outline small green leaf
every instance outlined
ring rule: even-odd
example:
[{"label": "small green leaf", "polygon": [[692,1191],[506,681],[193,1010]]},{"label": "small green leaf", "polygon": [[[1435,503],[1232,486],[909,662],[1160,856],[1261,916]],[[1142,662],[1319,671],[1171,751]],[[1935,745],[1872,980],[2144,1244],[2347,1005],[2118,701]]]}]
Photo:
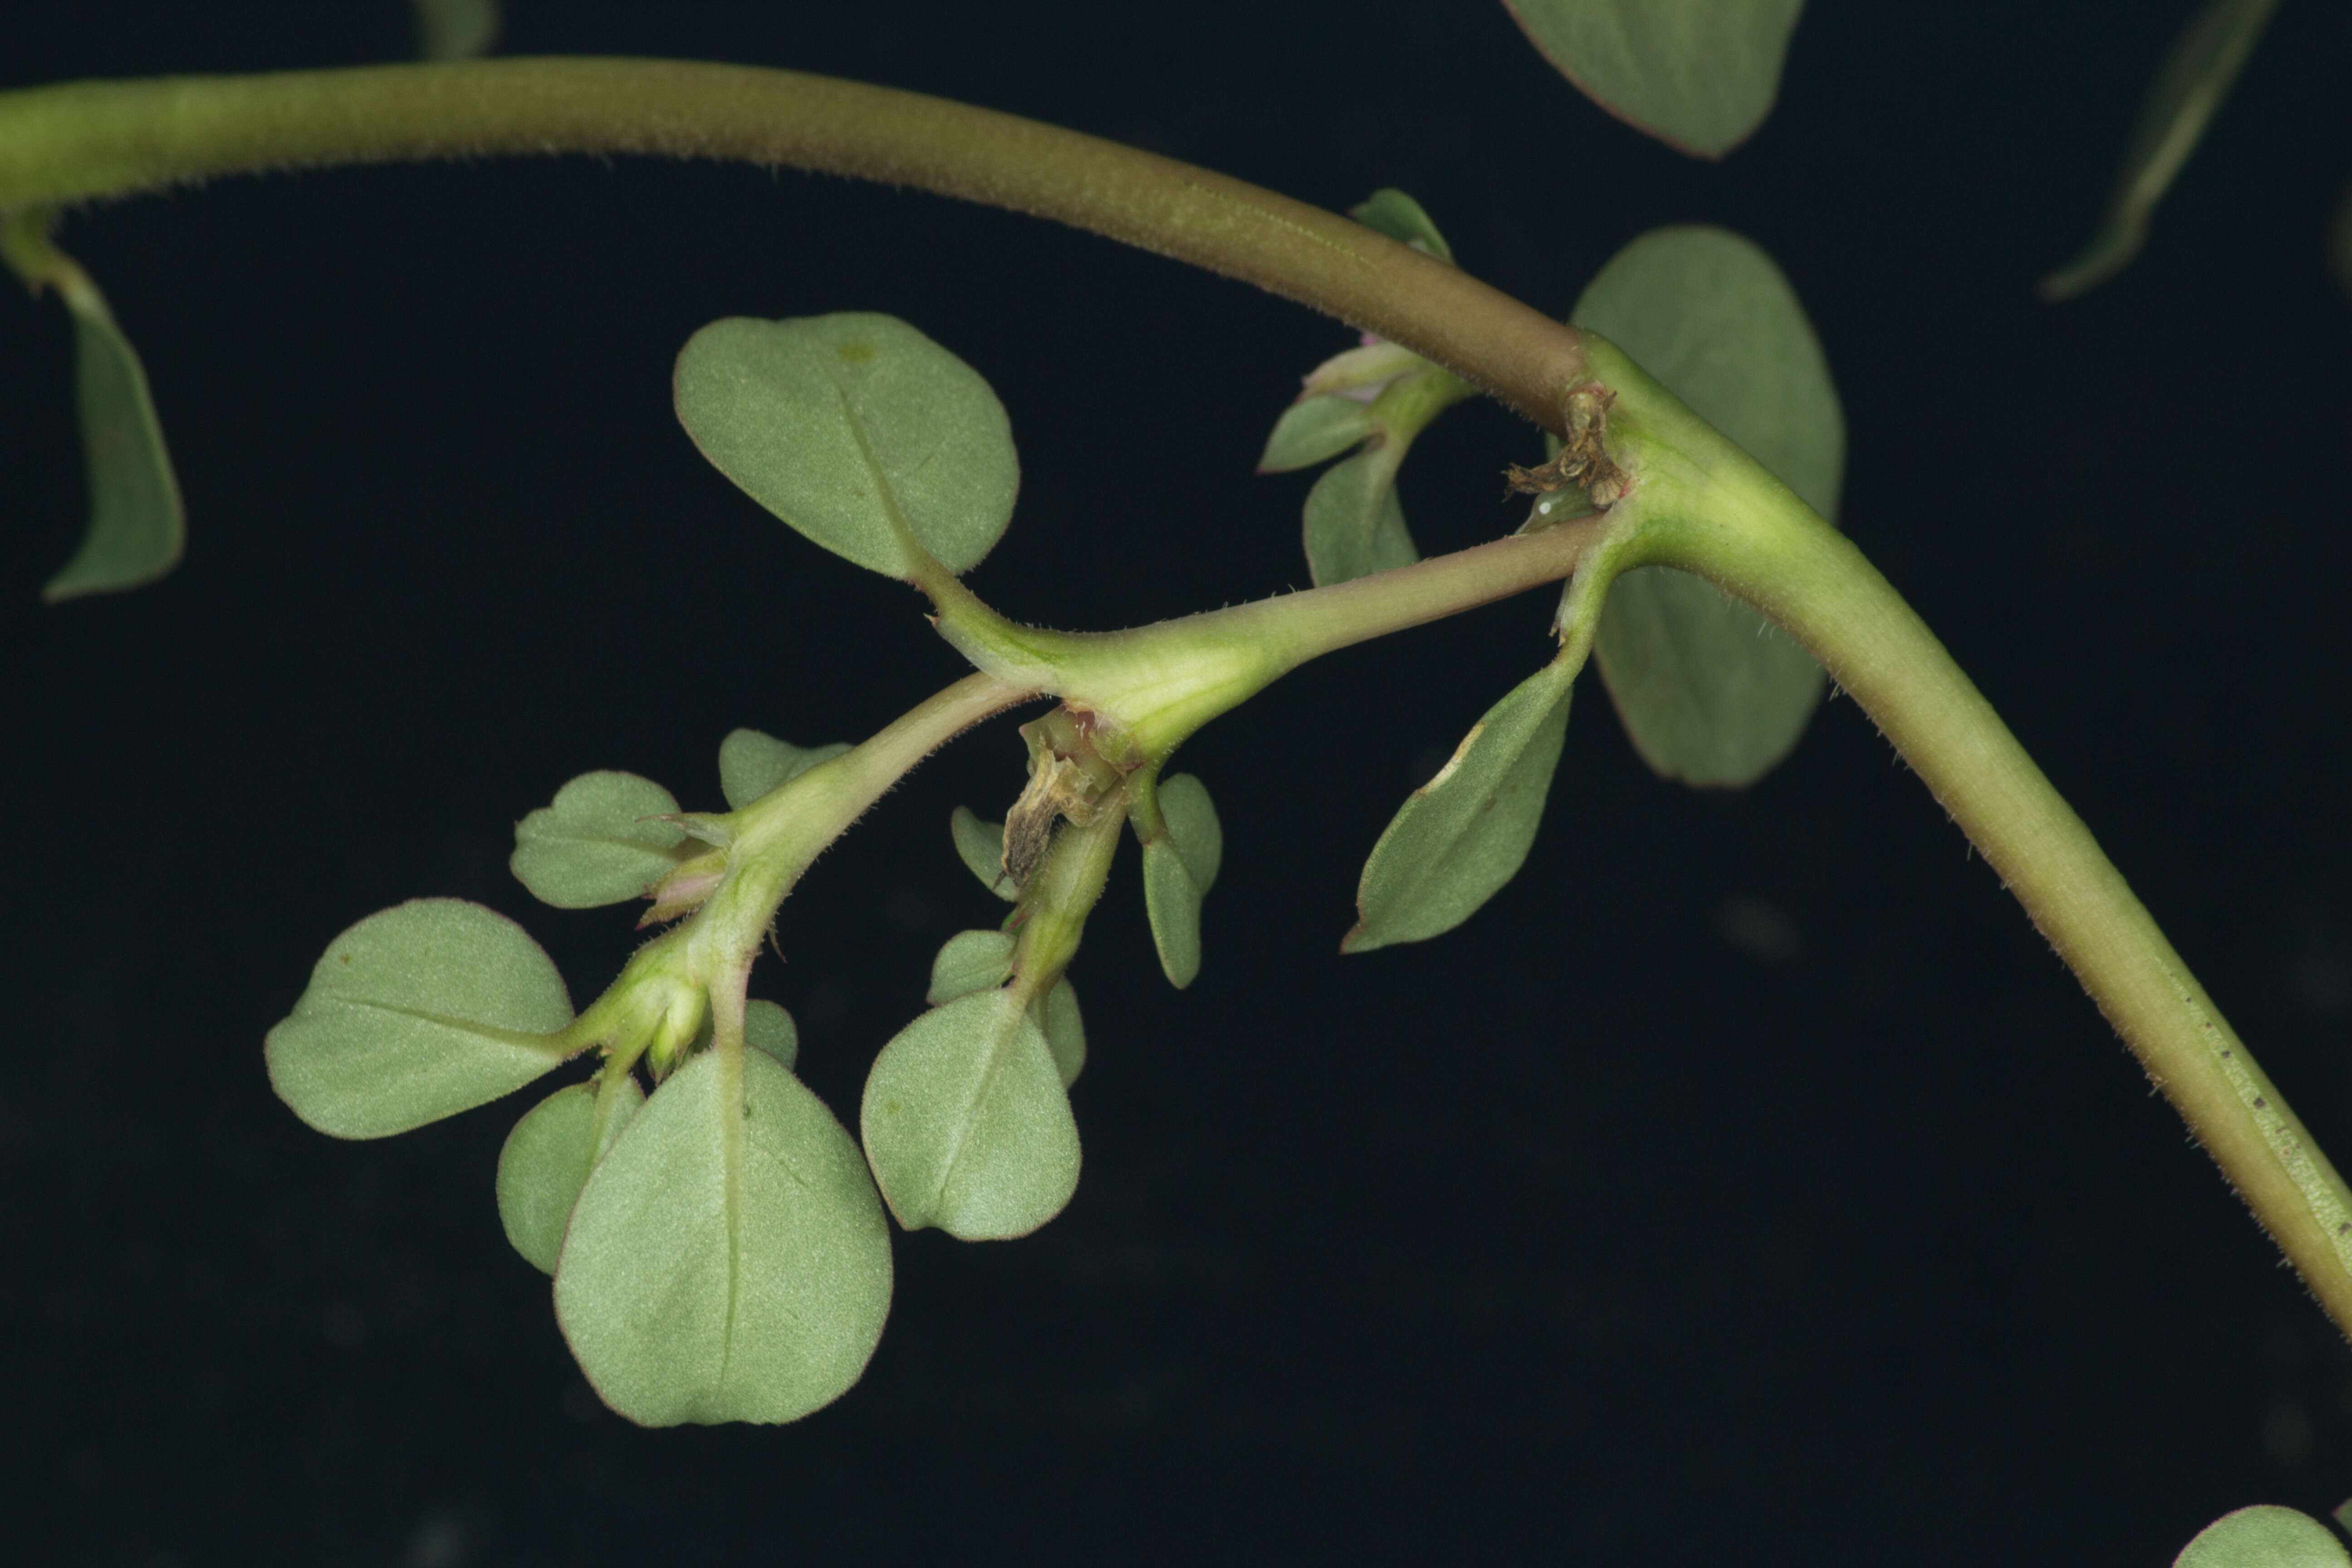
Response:
[{"label": "small green leaf", "polygon": [[488,53],[499,31],[501,19],[499,0],[415,0],[421,58],[431,62],[476,58]]},{"label": "small green leaf", "polygon": [[967,808],[960,806],[952,813],[950,825],[957,854],[965,865],[989,889],[1008,902],[1018,900],[1020,889],[1003,871],[1003,826],[983,821]]},{"label": "small green leaf", "polygon": [[[1572,319],[1609,338],[1829,520],[1835,520],[1845,440],[1842,413],[1822,353],[1789,281],[1760,248],[1727,230],[1676,226],[1645,233],[1614,257],[1583,293]],[[1612,587],[1595,642],[1600,670],[1636,749],[1656,772],[1697,785],[1738,785],[1755,782],[1794,747],[1826,687],[1819,667],[1801,647],[1699,579],[1658,567],[1630,572]]]},{"label": "small green leaf", "polygon": [[1415,563],[1420,559],[1395,492],[1394,479],[1406,449],[1403,442],[1390,441],[1372,446],[1325,471],[1310,492],[1304,510],[1304,542],[1313,584],[1323,587]]},{"label": "small green leaf", "polygon": [[1006,991],[971,994],[924,1014],[889,1041],[874,1064],[863,1098],[861,1125],[868,1158],[889,1208],[908,1230],[935,1226],[966,1240],[1015,1237],[1032,1232],[1058,1214],[1075,1191],[1081,1160],[1077,1131],[1046,1037]]},{"label": "small green leaf", "polygon": [[1353,397],[1330,395],[1307,397],[1286,409],[1271,434],[1256,468],[1260,474],[1295,470],[1333,458],[1370,436],[1374,430],[1369,404]]},{"label": "small green leaf", "polygon": [[1072,984],[1066,978],[1058,981],[1045,997],[1031,1005],[1031,1018],[1044,1033],[1062,1085],[1066,1090],[1075,1083],[1086,1064],[1087,1046],[1082,1016]]},{"label": "small green leaf", "polygon": [[926,1001],[934,1007],[971,993],[1002,985],[1009,976],[1015,939],[1009,931],[973,929],[952,935],[935,956]]},{"label": "small green leaf", "polygon": [[510,869],[534,896],[553,907],[583,910],[635,899],[678,865],[688,836],[677,823],[660,819],[677,815],[677,802],[661,785],[629,773],[601,771],[580,775],[562,786],[551,805],[532,811],[518,826]]},{"label": "small green leaf", "polygon": [[1505,0],[1506,6],[1542,55],[1574,85],[1612,114],[1687,153],[1718,158],[1748,137],[1766,118],[1777,96],[1789,41],[1804,0]]},{"label": "small green leaf", "polygon": [[2233,1510],[2205,1529],[2177,1557],[2174,1568],[2352,1568],[2352,1555],[2322,1523],[2298,1510],[2276,1505],[2260,1505]]},{"label": "small green leaf", "polygon": [[1521,684],[1485,714],[1437,774],[1411,796],[1376,844],[1365,868],[1359,892],[1360,921],[1341,942],[1342,952],[1358,953],[1399,942],[1428,940],[1462,923],[1516,875],[1532,845],[1563,743],[1576,667],[1561,658]]},{"label": "small green leaf", "polygon": [[557,1319],[589,1381],[610,1406],[638,1424],[793,1421],[829,1403],[856,1382],[879,1340],[893,1281],[887,1223],[855,1142],[818,1099],[765,1053],[709,1051],[691,1058],[661,1086],[592,1174],[573,1211],[555,1277]]},{"label": "small green leaf", "polygon": [[1421,250],[1450,264],[1454,260],[1451,248],[1419,202],[1402,190],[1390,187],[1376,191],[1371,197],[1349,209],[1350,217],[1395,241]]},{"label": "small green leaf", "polygon": [[724,738],[719,753],[720,787],[730,810],[740,810],[814,767],[850,751],[847,742],[836,742],[803,749],[750,728],[739,728]]},{"label": "small green leaf", "polygon": [[519,925],[484,907],[456,899],[417,900],[370,916],[341,933],[328,949],[289,1016],[268,1032],[265,1055],[272,1087],[305,1122],[335,1137],[373,1138],[402,1132],[502,1097],[555,1068],[567,1053],[555,1037],[573,1017],[567,992],[551,959]]},{"label": "small green leaf", "polygon": [[2082,254],[2042,280],[2037,289],[2044,300],[2062,300],[2077,297],[2122,270],[2145,244],[2152,214],[2225,100],[2276,9],[2277,0],[2210,0],[2181,34],[2150,88],[2136,132],[2097,231]]},{"label": "small green leaf", "polygon": [[978,373],[914,328],[887,315],[847,313],[777,321],[732,318],[697,331],[677,358],[674,390],[677,416],[705,457],[757,501],[814,542],[867,569],[902,579],[917,575],[924,551],[959,575],[982,560],[1009,524],[1018,482],[1017,462],[1005,411]]},{"label": "small green leaf", "polygon": [[1197,977],[1201,963],[1200,915],[1202,900],[1214,881],[1222,862],[1222,828],[1205,786],[1193,775],[1182,774],[1151,784],[1139,779],[1134,787],[1139,798],[1135,826],[1143,841],[1145,900],[1156,949],[1170,983],[1181,989]]},{"label": "small green leaf", "polygon": [[746,1044],[767,1054],[788,1070],[795,1068],[799,1044],[796,1025],[791,1014],[778,1003],[753,998],[746,1002],[744,1023]]},{"label": "small green leaf", "polygon": [[593,1081],[567,1086],[541,1101],[517,1123],[501,1150],[496,1175],[497,1205],[509,1240],[525,1259],[546,1274],[554,1274],[571,1212],[588,1176],[646,1100],[634,1078],[625,1078],[615,1089],[610,1115],[602,1130],[597,1126],[598,1086]]},{"label": "small green leaf", "polygon": [[1200,892],[1204,895],[1212,889],[1221,869],[1223,846],[1222,826],[1205,785],[1195,775],[1181,774],[1159,782],[1155,791],[1156,801],[1168,832]]},{"label": "small green leaf", "polygon": [[80,267],[51,244],[47,234],[55,214],[47,209],[25,209],[0,218],[0,258],[31,288],[55,287],[72,318],[76,349],[76,393],[90,510],[82,541],[71,559],[43,588],[44,602],[141,586],[169,573],[181,558],[184,543],[184,510],[143,368],[97,287]]}]

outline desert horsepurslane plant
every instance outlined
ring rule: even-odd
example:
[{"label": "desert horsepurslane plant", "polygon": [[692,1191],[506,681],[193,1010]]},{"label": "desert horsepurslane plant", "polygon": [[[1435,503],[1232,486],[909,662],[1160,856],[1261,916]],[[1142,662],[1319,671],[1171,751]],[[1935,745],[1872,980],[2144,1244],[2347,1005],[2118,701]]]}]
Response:
[{"label": "desert horsepurslane plant", "polygon": [[[846,1387],[878,1333],[890,1282],[886,1214],[971,1236],[1014,1235],[1051,1217],[1075,1182],[1079,1147],[1065,1091],[1084,1048],[1068,963],[1123,831],[1138,831],[1156,939],[1174,979],[1198,963],[1197,921],[1220,858],[1209,788],[1168,772],[1173,752],[1200,726],[1323,651],[1563,580],[1558,658],[1502,698],[1373,849],[1352,947],[1419,938],[1459,921],[1516,866],[1558,750],[1576,668],[1597,657],[1645,755],[1681,777],[1738,776],[1786,749],[1788,724],[1727,730],[1703,700],[1743,682],[1802,717],[1827,676],[1864,707],[2028,908],[2340,1322],[2352,1319],[2345,1190],[2095,844],[1925,628],[1822,514],[1835,502],[1834,427],[1810,415],[1783,456],[1709,395],[1756,370],[1721,362],[1722,321],[1689,322],[1692,299],[1731,300],[1773,382],[1756,405],[1788,413],[1811,374],[1776,272],[1717,230],[1665,231],[1612,262],[1566,325],[1479,285],[1395,197],[1343,218],[1145,153],[942,101],[774,71],[620,61],[521,60],[254,79],[64,86],[0,100],[0,196],[20,267],[54,283],[68,276],[46,237],[52,207],[239,169],[515,150],[637,151],[735,156],[875,175],[1057,216],[1277,289],[1372,335],[1316,380],[1268,453],[1271,467],[1335,462],[1317,534],[1330,546],[1311,591],[1120,634],[1054,633],[1008,624],[960,582],[1008,526],[1016,473],[1006,420],[979,376],[911,326],[873,315],[718,322],[680,356],[677,404],[689,433],[730,478],[820,544],[925,591],[944,633],[978,669],[856,748],[826,755],[742,732],[721,753],[726,812],[693,813],[649,780],[592,773],[523,824],[516,871],[551,902],[614,903],[651,889],[661,932],[576,1016],[560,978],[520,929],[473,905],[427,900],[377,915],[336,940],[270,1050],[279,1088],[310,1121],[352,1136],[386,1133],[498,1097],[586,1052],[598,1062],[593,1085],[561,1089],[518,1126],[500,1173],[501,1206],[520,1251],[557,1269],[557,1308],[583,1367],[615,1407],[646,1421],[790,1418]],[[1004,828],[962,816],[954,842],[1013,905],[1007,926],[958,939],[934,964],[934,1007],[883,1048],[860,1113],[863,1149],[792,1077],[789,1022],[749,995],[750,971],[782,899],[812,859],[928,752],[975,721],[1047,695],[1060,701],[1029,727],[1029,778],[1008,782]],[[1458,384],[1498,395],[1556,436],[1557,452],[1517,451],[1531,524],[1512,538],[1403,565],[1411,536],[1379,476]],[[1717,588],[1784,629],[1763,665],[1669,660],[1692,643],[1681,595],[1753,643]]]}]

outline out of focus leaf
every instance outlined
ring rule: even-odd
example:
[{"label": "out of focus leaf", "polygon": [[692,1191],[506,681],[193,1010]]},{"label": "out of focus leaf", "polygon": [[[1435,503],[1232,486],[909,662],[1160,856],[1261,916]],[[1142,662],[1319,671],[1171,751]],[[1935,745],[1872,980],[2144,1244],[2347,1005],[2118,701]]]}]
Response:
[{"label": "out of focus leaf", "polygon": [[1402,190],[1390,187],[1376,191],[1371,197],[1349,209],[1349,216],[1390,238],[1412,247],[1450,264],[1454,260],[1450,247],[1420,203]]},{"label": "out of focus leaf", "polygon": [[1543,56],[1572,83],[1609,112],[1685,153],[1717,158],[1748,138],[1769,114],[1778,92],[1789,42],[1804,0],[1505,0],[1507,7]]},{"label": "out of focus leaf", "polygon": [[1330,459],[1367,438],[1374,430],[1369,403],[1335,394],[1304,398],[1286,410],[1271,433],[1256,469],[1260,474],[1295,470]]},{"label": "out of focus leaf", "polygon": [[496,41],[501,21],[499,0],[415,0],[421,58],[431,62],[473,58],[488,54]]},{"label": "out of focus leaf", "polygon": [[2105,212],[2090,243],[2079,256],[2041,281],[2038,290],[2045,300],[2061,300],[2076,297],[2119,272],[2145,244],[2152,213],[2192,153],[2228,95],[2276,9],[2277,0],[2210,0],[2179,37],[2152,85]]},{"label": "out of focus leaf", "polygon": [[1420,559],[1396,494],[1394,478],[1407,448],[1402,442],[1375,445],[1326,470],[1310,492],[1304,510],[1304,544],[1313,583],[1320,587],[1414,563]]},{"label": "out of focus leaf", "polygon": [[[1737,235],[1710,226],[1674,226],[1646,233],[1617,254],[1585,290],[1572,319],[1610,339],[1827,519],[1835,520],[1845,450],[1842,411],[1820,346],[1789,281],[1760,249]],[[1792,749],[1825,690],[1825,677],[1804,648],[1698,578],[1663,568],[1645,568],[1625,574],[1611,589],[1594,647],[1601,671],[1635,747],[1655,771],[1696,785],[1741,785],[1759,778]]]},{"label": "out of focus leaf", "polygon": [[0,221],[0,257],[30,288],[55,287],[72,319],[76,351],[76,392],[90,514],[77,552],[42,590],[45,602],[141,586],[165,575],[177,564],[184,549],[184,509],[142,365],[92,279],[47,237],[52,214],[44,209],[17,212]]},{"label": "out of focus leaf", "polygon": [[1066,978],[1059,980],[1045,997],[1032,1005],[1031,1016],[1044,1033],[1064,1089],[1074,1084],[1084,1068],[1087,1054],[1087,1041],[1080,1010],[1072,984]]}]

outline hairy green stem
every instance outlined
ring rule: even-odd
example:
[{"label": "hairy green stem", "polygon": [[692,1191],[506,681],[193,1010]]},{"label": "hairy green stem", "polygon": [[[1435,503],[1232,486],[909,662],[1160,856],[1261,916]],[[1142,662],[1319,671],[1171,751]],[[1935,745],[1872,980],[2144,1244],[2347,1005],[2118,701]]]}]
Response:
[{"label": "hairy green stem", "polygon": [[[1612,352],[1454,269],[1343,219],[1231,179],[1082,135],[935,99],[782,71],[688,63],[597,59],[516,59],[253,77],[82,83],[0,94],[0,211],[100,198],[247,170],[501,153],[626,153],[735,158],[875,178],[1047,216],[1251,282],[1405,343],[1557,432],[1567,392],[1596,376],[1619,393],[1628,431],[1660,438],[1624,520],[1650,519],[1648,558],[1708,576],[1788,627],[1877,722],[2025,906],[2337,1321],[2352,1331],[2352,1207],[2342,1183],[2239,1044],[2093,839],[1926,628],[1855,550]],[[1354,627],[1431,618],[1408,604],[1368,608],[1399,588],[1370,578],[1355,607],[1316,630],[1317,617],[1349,602],[1333,599],[1224,630],[1304,637],[1279,657],[1301,658],[1358,638]],[[1202,715],[1169,708],[1167,733],[1181,737]],[[988,701],[1017,700],[1018,679],[998,683]]]},{"label": "hairy green stem", "polygon": [[1448,265],[1339,216],[1240,181],[1083,134],[940,99],[790,71],[692,62],[556,57],[241,76],[72,83],[0,94],[0,210],[118,195],[230,174],[287,168],[522,153],[633,153],[731,159],[870,178],[1048,217],[1255,284],[1407,344],[1549,426],[1581,368],[1577,332]]},{"label": "hairy green stem", "polygon": [[1637,474],[1634,493],[1618,507],[1638,542],[1623,564],[1663,563],[1704,576],[1763,611],[1801,642],[1878,726],[2026,910],[2338,1325],[2352,1334],[2352,1193],[2203,991],[2097,842],[1924,623],[1854,545],[1605,342],[1589,342],[1596,372],[1616,394],[1612,447]]}]

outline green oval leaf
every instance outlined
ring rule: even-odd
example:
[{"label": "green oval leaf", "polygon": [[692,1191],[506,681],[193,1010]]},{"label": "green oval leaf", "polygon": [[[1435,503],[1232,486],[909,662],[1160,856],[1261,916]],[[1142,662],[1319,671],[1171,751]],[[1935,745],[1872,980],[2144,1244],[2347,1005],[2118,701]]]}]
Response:
[{"label": "green oval leaf", "polygon": [[1152,784],[1139,779],[1134,787],[1139,802],[1135,823],[1143,841],[1145,900],[1156,949],[1169,981],[1181,990],[1197,977],[1201,963],[1200,914],[1203,898],[1214,881],[1222,861],[1222,828],[1205,786],[1194,775],[1181,774]]},{"label": "green oval leaf", "polygon": [[1086,1062],[1087,1046],[1082,1016],[1072,984],[1066,978],[1058,981],[1046,996],[1031,1005],[1031,1016],[1044,1033],[1062,1085],[1066,1090],[1076,1081]]},{"label": "green oval leaf", "polygon": [[1260,474],[1294,470],[1328,460],[1371,436],[1373,426],[1369,403],[1337,394],[1307,397],[1286,408],[1277,422],[1256,465]]},{"label": "green oval leaf", "polygon": [[1003,870],[1003,826],[983,821],[967,808],[959,805],[951,816],[950,827],[958,856],[977,879],[1006,902],[1018,900],[1021,889]]},{"label": "green oval leaf", "polygon": [[891,1040],[877,1058],[865,1091],[860,1121],[867,1155],[885,1199],[902,1226],[911,1230],[936,1226],[963,1239],[1009,1238],[1031,1233],[1058,1214],[1075,1191],[1080,1164],[1079,1139],[1059,1073],[1045,1035],[1006,991],[971,994],[924,1014]]},{"label": "green oval leaf", "polygon": [[2151,86],[2116,183],[2096,232],[2083,252],[2038,285],[2045,300],[2061,300],[2074,298],[2121,271],[2145,244],[2152,213],[2192,153],[2240,75],[2276,8],[2277,0],[2210,0],[2181,34]]},{"label": "green oval leaf", "polygon": [[555,1278],[558,1320],[587,1378],[608,1405],[639,1425],[793,1421],[831,1402],[857,1380],[879,1340],[893,1278],[887,1223],[856,1143],[817,1098],[764,1053],[709,1051],[690,1059],[663,1084],[592,1174],[572,1213]]},{"label": "green oval leaf", "polygon": [[924,551],[958,575],[980,563],[1011,521],[1019,472],[1006,414],[987,384],[968,365],[911,326],[884,314],[847,313],[777,321],[734,318],[707,325],[688,342],[677,362],[674,388],[677,416],[704,456],[756,500],[813,542],[862,566],[899,579],[915,576]]},{"label": "green oval leaf", "polygon": [[746,1044],[763,1052],[788,1070],[795,1068],[799,1044],[796,1024],[788,1010],[772,1001],[752,999],[746,1001],[744,1025]]},{"label": "green oval leaf", "polygon": [[554,1274],[570,1214],[588,1176],[644,1102],[645,1097],[633,1077],[619,1084],[604,1126],[598,1127],[598,1086],[593,1081],[562,1088],[540,1102],[517,1123],[502,1148],[496,1174],[497,1205],[509,1240],[524,1258],[546,1274]]},{"label": "green oval leaf", "polygon": [[851,750],[847,742],[836,742],[803,749],[750,728],[740,728],[730,732],[720,744],[719,763],[722,794],[730,810],[740,810],[817,765]]},{"label": "green oval leaf", "polygon": [[1412,563],[1420,559],[1395,491],[1394,479],[1406,451],[1406,442],[1387,439],[1327,469],[1311,490],[1304,509],[1304,545],[1314,584],[1326,586]]},{"label": "green oval leaf", "polygon": [[2352,1568],[2352,1557],[2331,1531],[2315,1519],[2297,1510],[2275,1505],[2260,1505],[2235,1510],[2206,1528],[2179,1554],[2174,1568]]},{"label": "green oval leaf", "polygon": [[950,937],[935,956],[926,1002],[935,1006],[971,993],[1001,985],[1008,978],[1016,939],[1009,931],[971,929]]},{"label": "green oval leaf", "polygon": [[1412,795],[1379,839],[1364,868],[1359,892],[1360,921],[1341,942],[1342,952],[1360,952],[1398,942],[1427,940],[1460,925],[1517,874],[1532,844],[1563,744],[1576,667],[1562,658],[1537,672],[1488,710],[1434,777]]},{"label": "green oval leaf", "polygon": [[677,803],[663,786],[630,773],[602,771],[580,775],[562,786],[551,805],[532,811],[518,826],[510,869],[534,896],[554,907],[583,910],[635,899],[680,863],[679,847],[688,837],[677,823],[659,819],[677,814]]},{"label": "green oval leaf", "polygon": [[1541,54],[1576,87],[1610,113],[1682,151],[1702,157],[1717,158],[1751,135],[1769,113],[1777,96],[1790,38],[1804,0],[1505,0],[1507,7]]},{"label": "green oval leaf", "polygon": [[454,899],[417,900],[368,917],[331,943],[289,1016],[268,1033],[264,1052],[273,1089],[307,1124],[336,1137],[372,1138],[401,1132],[499,1099],[552,1069],[568,1053],[555,1037],[573,1017],[567,992],[551,959],[518,924],[481,906]]},{"label": "green oval leaf", "polygon": [[[1829,520],[1835,519],[1845,452],[1843,416],[1822,353],[1790,285],[1767,255],[1741,237],[1710,226],[1654,229],[1626,247],[1598,275],[1576,306],[1574,321],[1604,334]],[[1636,749],[1657,773],[1698,785],[1742,785],[1762,776],[1794,747],[1826,686],[1811,656],[1758,616],[1697,578],[1660,567],[1628,573],[1611,588],[1594,647],[1604,680]]]}]

